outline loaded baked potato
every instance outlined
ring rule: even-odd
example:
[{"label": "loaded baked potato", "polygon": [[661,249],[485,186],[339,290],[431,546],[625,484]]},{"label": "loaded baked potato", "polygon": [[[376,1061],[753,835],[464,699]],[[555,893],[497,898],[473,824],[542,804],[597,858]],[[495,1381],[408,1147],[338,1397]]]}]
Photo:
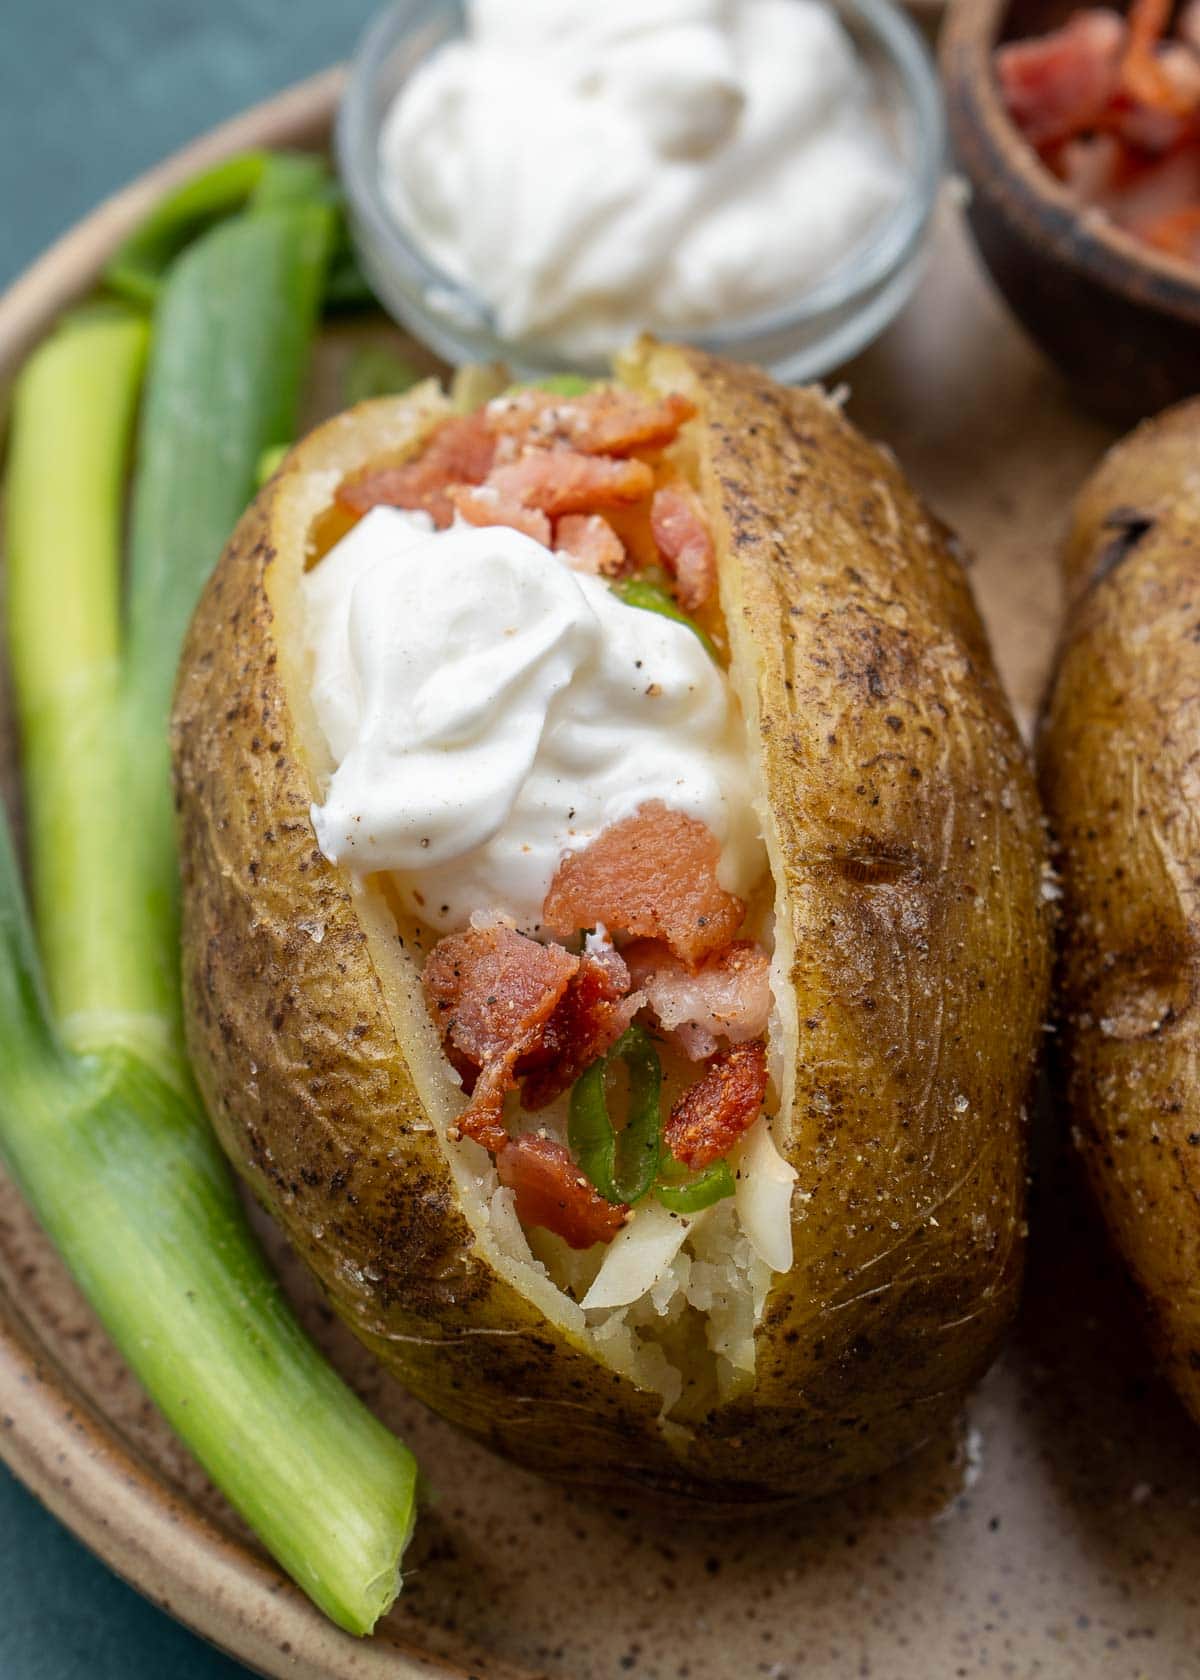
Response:
[{"label": "loaded baked potato", "polygon": [[[498,1449],[555,1478],[727,1503],[821,1494],[897,1460],[947,1420],[990,1360],[1015,1304],[1022,1262],[1025,1098],[1044,1013],[1048,963],[1040,821],[1031,779],[955,550],[889,458],[863,440],[820,391],[784,389],[746,368],[645,342],[621,363],[615,385],[577,397],[517,391],[465,417],[434,387],[363,405],[321,427],[294,449],[235,532],[195,618],[182,664],[174,723],[190,1050],[224,1145],[358,1335],[422,1400]],[[542,797],[565,776],[572,803]]]},{"label": "loaded baked potato", "polygon": [[1196,1009],[1200,864],[1197,765],[1200,760],[1200,601],[1195,584],[1200,528],[1200,403],[1192,400],[1146,423],[1112,449],[1080,494],[1064,556],[1068,617],[1039,741],[1040,775],[1062,876],[1060,1033],[1075,1135],[1108,1227],[1148,1307],[1152,1331],[1166,1369],[1193,1414],[1200,1420],[1200,1024]]}]

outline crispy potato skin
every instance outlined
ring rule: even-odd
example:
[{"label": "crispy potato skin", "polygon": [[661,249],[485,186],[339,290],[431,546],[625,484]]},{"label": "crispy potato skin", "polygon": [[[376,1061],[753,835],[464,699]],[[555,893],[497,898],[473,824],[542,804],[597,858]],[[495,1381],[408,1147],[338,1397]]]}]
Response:
[{"label": "crispy potato skin", "polygon": [[[344,880],[318,853],[308,816],[315,788],[295,753],[265,580],[279,556],[279,511],[288,476],[329,466],[328,426],[304,441],[243,519],[199,608],[184,656],[174,723],[184,887],[184,976],[194,1065],[225,1147],[358,1333],[420,1398],[494,1446],[545,1473],[588,1485],[724,1504],[822,1494],[889,1465],[945,1423],[991,1358],[1015,1305],[1023,1248],[1024,1100],[1042,1023],[1048,968],[1039,812],[1026,759],[1000,692],[963,572],[944,531],[921,507],[891,460],[865,442],[817,391],[787,391],[749,370],[646,345],[625,376],[697,397],[701,478],[714,523],[730,636],[755,664],[759,730],[791,909],[800,1036],[791,1160],[799,1172],[793,1273],[776,1281],[760,1327],[755,1391],[700,1418],[690,1446],[671,1447],[656,1423],[657,1402],[593,1360],[489,1267],[461,1213],[440,1144],[430,1135]],[[369,406],[331,426],[356,426],[360,462],[379,454],[375,417],[396,415],[399,399]]]},{"label": "crispy potato skin", "polygon": [[1200,1419],[1200,1018],[1196,1000],[1200,962],[1200,422],[1200,402],[1192,401],[1146,423],[1111,451],[1080,495],[1064,556],[1069,614],[1038,746],[1042,787],[1058,848],[1063,890],[1060,978],[1061,1039],[1071,1112],[1087,1172],[1114,1239],[1148,1308],[1153,1336],[1166,1370],[1193,1414]]}]

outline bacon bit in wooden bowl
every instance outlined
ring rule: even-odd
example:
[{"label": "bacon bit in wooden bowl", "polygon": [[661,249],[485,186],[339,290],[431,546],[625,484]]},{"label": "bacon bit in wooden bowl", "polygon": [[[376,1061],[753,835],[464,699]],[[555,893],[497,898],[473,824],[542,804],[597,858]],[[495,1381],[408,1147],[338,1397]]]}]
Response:
[{"label": "bacon bit in wooden bowl", "polygon": [[951,0],[940,47],[953,148],[972,189],[966,213],[981,256],[1014,312],[1091,408],[1123,426],[1200,390],[1200,0],[1133,0],[1129,5],[1074,6],[1062,0]]},{"label": "bacon bit in wooden bowl", "polygon": [[996,73],[1009,114],[1049,169],[1070,188],[1081,204],[1102,210],[1116,224],[1158,249],[1200,264],[1200,0],[1189,0],[1172,24],[1171,0],[1134,0],[1125,16],[1110,7],[1085,8],[1073,13],[1064,25],[1045,34],[1000,45],[995,54]]}]

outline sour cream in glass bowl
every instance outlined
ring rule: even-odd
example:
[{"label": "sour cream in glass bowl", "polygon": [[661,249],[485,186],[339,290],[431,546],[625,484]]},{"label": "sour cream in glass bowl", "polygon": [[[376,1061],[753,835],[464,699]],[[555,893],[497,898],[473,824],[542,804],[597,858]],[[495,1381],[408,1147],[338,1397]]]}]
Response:
[{"label": "sour cream in glass bowl", "polygon": [[644,329],[765,365],[783,379],[815,378],[850,357],[886,325],[913,289],[943,157],[941,96],[924,45],[906,17],[885,0],[607,0],[601,7],[584,0],[401,0],[377,19],[360,45],[339,119],[337,145],[360,259],[383,303],[415,334],[452,362],[503,360],[523,375],[602,371],[612,351]]}]

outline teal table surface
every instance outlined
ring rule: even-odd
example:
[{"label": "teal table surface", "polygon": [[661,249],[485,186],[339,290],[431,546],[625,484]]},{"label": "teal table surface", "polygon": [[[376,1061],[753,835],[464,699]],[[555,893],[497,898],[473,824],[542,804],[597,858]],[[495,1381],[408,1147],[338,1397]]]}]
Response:
[{"label": "teal table surface", "polygon": [[[368,0],[110,0],[90,7],[74,0],[2,0],[3,45],[0,60],[0,287],[102,198],[191,138],[255,102],[347,55],[374,5]],[[0,1680],[233,1680],[246,1672],[164,1617],[100,1565],[0,1468]]]}]

